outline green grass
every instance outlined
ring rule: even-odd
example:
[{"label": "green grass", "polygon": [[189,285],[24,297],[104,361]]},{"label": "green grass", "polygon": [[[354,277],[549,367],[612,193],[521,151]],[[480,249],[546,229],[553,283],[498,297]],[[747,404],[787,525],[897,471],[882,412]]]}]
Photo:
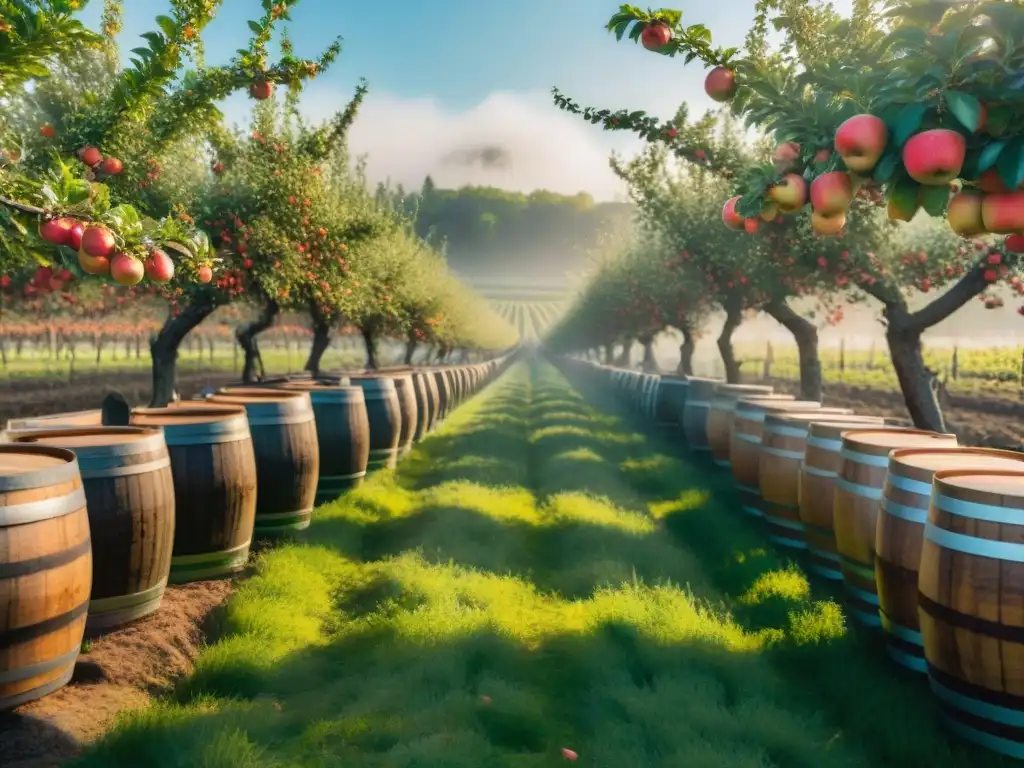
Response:
[{"label": "green grass", "polygon": [[676,457],[660,439],[634,430],[592,392],[577,393],[549,364],[521,363],[456,414],[441,432],[425,440],[395,473],[385,473],[319,512],[304,541],[267,552],[227,606],[223,637],[201,654],[194,674],[165,703],[122,715],[114,729],[77,763],[80,768],[143,766],[150,768],[474,768],[564,765],[563,747],[574,750],[585,767],[785,768],[1000,765],[998,758],[945,740],[925,683],[887,664],[878,646],[850,632],[834,595],[809,582],[798,566],[778,557],[742,513],[726,478]]}]

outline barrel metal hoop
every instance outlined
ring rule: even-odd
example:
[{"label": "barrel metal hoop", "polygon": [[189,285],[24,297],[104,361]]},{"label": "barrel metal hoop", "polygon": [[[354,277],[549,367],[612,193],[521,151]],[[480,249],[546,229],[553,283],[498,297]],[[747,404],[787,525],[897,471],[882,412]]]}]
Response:
[{"label": "barrel metal hoop", "polygon": [[969,726],[955,719],[947,714],[943,718],[952,731],[965,741],[969,741],[993,752],[1001,754],[1017,759],[1024,759],[1024,745],[1020,742],[1002,738]]},{"label": "barrel metal hoop", "polygon": [[31,490],[58,485],[74,480],[79,474],[79,467],[77,458],[69,462],[46,468],[17,474],[7,475],[0,477],[0,493],[25,490]]},{"label": "barrel metal hoop", "polygon": [[930,497],[932,492],[932,483],[919,481],[891,472],[887,475],[887,482],[897,489]]},{"label": "barrel metal hoop", "polygon": [[162,427],[146,427],[146,429],[156,429],[160,431],[156,434],[148,435],[142,438],[114,444],[76,447],[70,448],[76,455],[81,467],[98,459],[114,456],[121,457],[157,451],[165,445],[165,435]]},{"label": "barrel metal hoop", "polygon": [[725,468],[731,467],[731,460],[727,459],[722,459],[714,458],[713,460],[716,465]]},{"label": "barrel metal hoop", "polygon": [[81,472],[82,480],[130,476],[151,472],[170,467],[170,458],[166,456],[158,460],[134,465],[100,466],[101,462],[87,462]]},{"label": "barrel metal hoop", "polygon": [[802,438],[807,438],[808,434],[808,429],[804,429],[780,425],[776,425],[766,424],[764,429],[765,433],[778,434],[778,435]]},{"label": "barrel metal hoop", "polygon": [[4,671],[0,671],[0,685],[5,685],[23,680],[27,680],[65,666],[75,662],[80,652],[80,647],[75,647],[73,650],[54,658],[32,664],[21,666]]},{"label": "barrel metal hoop", "polygon": [[396,454],[398,450],[397,446],[393,448],[375,449],[371,449],[368,453],[372,456],[388,456]]},{"label": "barrel metal hoop", "polygon": [[884,611],[880,610],[880,616],[883,629],[888,633],[908,643],[916,646],[923,647],[923,636],[921,632],[910,629],[899,624],[893,621]]},{"label": "barrel metal hoop", "polygon": [[310,411],[299,415],[272,417],[250,417],[248,421],[250,427],[288,425],[310,423],[315,421],[314,416]]},{"label": "barrel metal hoop", "polygon": [[793,451],[777,448],[773,446],[767,446],[762,442],[760,445],[762,451],[770,455],[796,460],[803,460],[805,455],[804,451]]},{"label": "barrel metal hoop", "polygon": [[842,448],[840,454],[842,460],[850,460],[864,465],[887,468],[889,464],[889,457],[887,453],[885,456],[880,456],[852,450],[846,448]]},{"label": "barrel metal hoop", "polygon": [[803,532],[805,525],[801,522],[795,522],[784,518],[780,518],[767,513],[765,513],[764,516],[767,523],[780,527],[796,531]]},{"label": "barrel metal hoop", "polygon": [[807,465],[805,461],[801,467],[801,471],[813,476],[828,479],[837,478],[838,474],[834,471],[821,469],[813,466]]},{"label": "barrel metal hoop", "polygon": [[841,489],[850,493],[870,500],[877,501],[882,498],[883,493],[882,489],[851,482],[841,476],[837,476],[835,481],[837,489]]},{"label": "barrel metal hoop", "polygon": [[734,433],[736,437],[742,440],[751,444],[757,445],[761,445],[761,437],[744,433]]},{"label": "barrel metal hoop", "polygon": [[[840,554],[840,560],[844,569],[851,572],[872,583],[875,581],[875,573],[873,563],[869,566],[849,558]],[[874,601],[877,602],[877,596],[874,592],[869,594],[875,594]]]},{"label": "barrel metal hoop", "polygon": [[1001,507],[953,498],[943,495],[936,490],[932,495],[932,503],[941,511],[957,516],[1002,524],[1019,525],[1024,517],[1024,510]]},{"label": "barrel metal hoop", "polygon": [[925,539],[943,548],[960,552],[966,554],[1011,562],[1024,562],[1024,544],[989,540],[957,533],[941,528],[930,521],[925,524]]},{"label": "barrel metal hoop", "polygon": [[[844,580],[844,588],[848,594],[856,599],[873,606],[879,606],[879,600],[878,595],[859,588]],[[848,563],[844,562],[842,566],[846,567]]]},{"label": "barrel metal hoop", "polygon": [[121,610],[121,609],[139,604],[146,603],[158,597],[164,592],[167,585],[167,579],[165,578],[155,585],[147,589],[134,593],[90,600],[89,608],[90,614],[96,614]]},{"label": "barrel metal hoop", "polygon": [[233,418],[220,421],[208,422],[191,426],[176,426],[172,429],[165,429],[165,440],[168,446],[184,446],[237,441],[250,438],[248,423],[244,416],[237,419]]},{"label": "barrel metal hoop", "polygon": [[962,711],[980,718],[1012,727],[1024,727],[1024,711],[1004,707],[968,697],[941,684],[933,675],[929,673],[929,681],[932,688],[938,697],[951,706]]},{"label": "barrel metal hoop", "polygon": [[910,654],[895,646],[891,641],[886,646],[885,652],[893,661],[913,671],[927,673],[927,664],[924,658]]},{"label": "barrel metal hoop", "polygon": [[711,401],[700,400],[688,399],[683,407],[707,408],[711,407]]},{"label": "barrel metal hoop", "polygon": [[766,415],[767,415],[765,411],[757,409],[745,409],[737,407],[735,411],[735,418],[757,422],[757,423],[764,422]]},{"label": "barrel metal hoop", "polygon": [[66,628],[87,615],[89,601],[88,599],[66,612],[29,625],[8,629],[0,637],[0,650],[5,650],[30,641],[37,639]]},{"label": "barrel metal hoop", "polygon": [[748,486],[740,483],[736,483],[736,488],[739,492],[751,494],[760,497],[761,493],[760,488],[752,486]]},{"label": "barrel metal hoop", "polygon": [[236,555],[248,550],[251,544],[251,539],[244,543],[235,547],[229,549],[213,552],[190,555],[172,556],[172,566],[181,566],[194,565],[230,559],[234,555]]},{"label": "barrel metal hoop", "polygon": [[924,524],[927,522],[928,510],[925,508],[914,507],[895,502],[887,498],[882,498],[882,509],[888,514],[911,523]]},{"label": "barrel metal hoop", "polygon": [[842,439],[831,439],[808,435],[806,443],[807,447],[811,447],[818,448],[832,452],[839,452],[842,448]]},{"label": "barrel metal hoop", "polygon": [[840,557],[837,553],[824,550],[809,546],[809,550],[814,556],[827,561],[836,563],[838,567],[840,563]]},{"label": "barrel metal hoop", "polygon": [[0,507],[0,527],[5,527],[38,522],[63,516],[85,508],[86,504],[86,496],[83,488],[80,487],[65,495],[42,500]]},{"label": "barrel metal hoop", "polygon": [[367,476],[365,470],[351,474],[338,475],[320,476],[319,481],[322,484],[335,481],[351,480]]},{"label": "barrel metal hoop", "polygon": [[305,509],[279,513],[263,514],[258,514],[255,519],[257,527],[263,522],[279,520],[284,520],[294,518],[298,518],[312,514],[314,508],[310,507]]}]

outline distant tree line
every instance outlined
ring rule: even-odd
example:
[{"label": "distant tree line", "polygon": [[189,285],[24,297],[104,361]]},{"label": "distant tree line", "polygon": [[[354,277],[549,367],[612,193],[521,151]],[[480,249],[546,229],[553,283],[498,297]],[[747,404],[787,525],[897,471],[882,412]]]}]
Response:
[{"label": "distant tree line", "polygon": [[465,187],[455,190],[438,188],[428,175],[419,191],[409,192],[400,185],[394,188],[378,185],[378,200],[403,210],[415,220],[416,233],[436,245],[443,245],[450,264],[457,270],[480,274],[516,272],[559,277],[566,272],[583,268],[587,262],[587,253],[597,247],[602,234],[628,224],[633,213],[630,203],[597,203],[585,192],[570,196],[539,190],[526,194],[490,187]]}]

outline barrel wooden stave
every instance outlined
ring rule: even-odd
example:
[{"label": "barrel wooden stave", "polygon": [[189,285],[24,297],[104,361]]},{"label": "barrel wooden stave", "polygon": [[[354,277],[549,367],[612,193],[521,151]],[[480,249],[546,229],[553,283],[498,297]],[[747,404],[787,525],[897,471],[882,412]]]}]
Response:
[{"label": "barrel wooden stave", "polygon": [[899,449],[892,452],[877,521],[875,543],[875,572],[882,624],[886,637],[888,655],[896,662],[914,671],[925,672],[926,666],[918,612],[919,572],[925,525],[931,500],[933,476],[936,472],[946,470],[989,470],[1024,471],[1024,454],[993,449],[959,447],[936,449],[921,448]]},{"label": "barrel wooden stave", "polygon": [[684,405],[689,384],[687,377],[683,376],[662,374],[660,378],[655,397],[655,421],[658,426],[674,432],[682,427],[682,410]]},{"label": "barrel wooden stave", "polygon": [[132,426],[163,426],[171,462],[176,508],[174,544],[168,583],[179,584],[226,576],[239,572],[246,566],[254,530],[257,495],[257,467],[254,449],[245,408],[224,405],[204,404],[198,407],[143,408],[132,410]]},{"label": "barrel wooden stave", "polygon": [[[798,482],[798,514],[806,544],[810,570],[831,581],[841,581],[842,577],[834,530],[834,509],[835,481],[841,466],[840,452],[842,445],[842,432],[860,428],[876,430],[889,428],[881,417],[858,417],[855,423],[841,418],[810,422],[804,437],[798,439],[802,443]],[[802,430],[797,426],[793,425],[791,435]],[[791,459],[795,450],[788,454]]]},{"label": "barrel wooden stave", "polygon": [[833,506],[833,521],[836,545],[848,607],[853,618],[865,627],[881,628],[875,571],[875,555],[874,548],[879,508],[888,471],[889,455],[895,449],[925,447],[956,447],[956,436],[922,430],[897,428],[885,430],[852,430],[842,434],[841,463],[835,482]]},{"label": "barrel wooden stave", "polygon": [[173,547],[175,523],[175,498],[169,455],[161,429],[132,427],[85,427],[44,430],[19,434],[16,444],[47,446],[67,449],[76,452],[86,498],[93,553],[93,570],[87,629],[90,634],[118,627],[148,615],[159,609],[168,579]]},{"label": "barrel wooden stave", "polygon": [[413,389],[416,401],[416,407],[418,416],[413,438],[414,442],[419,442],[433,429],[434,405],[431,400],[429,389],[433,383],[433,377],[422,371],[414,371],[412,375]]},{"label": "barrel wooden stave", "polygon": [[945,470],[936,472],[922,547],[919,580],[919,615],[929,681],[947,723],[956,734],[986,748],[1019,759],[1024,758],[1024,606],[1020,586],[1024,581],[1024,556],[1022,552],[1024,509],[1024,473],[975,470]]},{"label": "barrel wooden stave", "polygon": [[259,389],[230,387],[221,389],[206,401],[212,404],[245,407],[255,455],[258,490],[253,534],[258,538],[273,537],[308,528],[312,518],[320,467],[320,454],[313,408],[309,393],[294,389]]},{"label": "barrel wooden stave", "polygon": [[402,421],[401,404],[394,380],[385,376],[351,376],[352,385],[362,387],[370,426],[370,451],[368,465],[368,471],[383,469],[394,469],[397,465],[399,447],[402,434]]},{"label": "barrel wooden stave", "polygon": [[0,631],[0,710],[6,710],[50,694],[71,680],[84,635],[92,581],[92,551],[86,501],[76,458],[72,452],[47,446],[0,445]]},{"label": "barrel wooden stave", "polygon": [[683,409],[682,422],[685,439],[690,450],[700,452],[710,452],[710,447],[708,439],[708,422],[711,403],[716,387],[721,381],[714,379],[690,377],[686,400]]},{"label": "barrel wooden stave", "polygon": [[398,455],[403,456],[408,454],[412,449],[420,418],[414,381],[411,374],[391,375],[395,385],[399,405],[400,419],[400,427],[398,447]]},{"label": "barrel wooden stave", "polygon": [[[739,399],[772,396],[774,387],[763,385],[749,385],[729,384],[720,382],[715,387],[708,412],[707,423],[707,438],[709,449],[715,464],[727,468],[731,466],[730,451],[731,430],[735,406]],[[785,395],[783,397],[792,399],[791,396]]]}]

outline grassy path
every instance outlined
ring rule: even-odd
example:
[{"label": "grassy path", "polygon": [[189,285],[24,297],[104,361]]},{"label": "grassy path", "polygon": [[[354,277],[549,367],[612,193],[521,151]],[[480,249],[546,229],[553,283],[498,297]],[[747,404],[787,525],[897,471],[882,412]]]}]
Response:
[{"label": "grassy path", "polygon": [[726,481],[673,456],[654,438],[633,431],[598,400],[592,406],[549,364],[521,363],[456,414],[442,431],[421,444],[396,474],[386,474],[319,512],[306,543],[270,551],[230,603],[223,638],[200,656],[196,672],[168,703],[123,717],[114,731],[79,762],[82,767],[283,768],[478,768],[575,764],[613,768],[667,768],[1000,765],[997,759],[946,743],[923,684],[890,667],[877,649],[847,633],[841,608],[828,594],[815,594],[802,572],[764,548],[759,531],[741,515]]}]

